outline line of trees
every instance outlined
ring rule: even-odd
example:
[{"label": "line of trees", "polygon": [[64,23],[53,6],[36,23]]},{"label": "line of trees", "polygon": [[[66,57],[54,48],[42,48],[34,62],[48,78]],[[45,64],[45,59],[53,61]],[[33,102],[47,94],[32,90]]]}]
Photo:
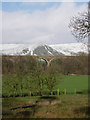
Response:
[{"label": "line of trees", "polygon": [[[30,56],[25,56],[21,57],[23,56],[13,57],[7,56],[3,56],[2,59],[2,74],[5,75],[13,75],[17,74],[28,75],[36,74],[38,69],[40,68],[40,73],[42,72],[46,73],[44,72],[47,72],[46,62],[44,66],[44,62],[42,65],[42,62]],[[57,70],[58,74],[64,74],[64,75],[68,74],[66,75],[71,74],[80,74],[85,75],[83,74],[87,75],[88,73],[88,56],[86,55],[87,56],[83,55],[78,55],[80,56],[74,56],[63,58],[65,57],[59,58],[57,58],[53,60],[52,61],[50,64],[49,68],[48,68],[49,70],[51,66],[55,71],[54,70],[55,74]]]},{"label": "line of trees", "polygon": [[[55,85],[56,81],[56,77],[55,79],[54,74],[52,75],[51,69],[48,69],[42,66],[44,65],[40,63],[41,62],[37,60],[32,57],[20,57],[22,56],[16,57],[8,57],[10,56],[4,57],[3,55],[2,62],[2,69],[3,73],[2,82],[2,89],[3,97],[7,97],[14,96],[12,97],[19,96],[24,96],[29,95],[27,96],[36,95],[41,95],[46,94],[47,90],[50,95],[53,89],[56,84]],[[46,74],[47,72],[48,74],[48,75]]]}]

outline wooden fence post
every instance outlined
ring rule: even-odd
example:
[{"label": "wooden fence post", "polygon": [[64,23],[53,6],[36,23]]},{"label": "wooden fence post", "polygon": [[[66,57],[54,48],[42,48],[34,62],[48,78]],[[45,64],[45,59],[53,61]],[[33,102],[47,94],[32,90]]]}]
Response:
[{"label": "wooden fence post", "polygon": [[76,89],[75,87],[74,93],[76,94]]},{"label": "wooden fence post", "polygon": [[64,90],[64,94],[66,95],[66,87]]},{"label": "wooden fence post", "polygon": [[59,97],[59,87],[57,90],[57,94]]},{"label": "wooden fence post", "polygon": [[51,95],[53,95],[53,91],[52,90]]},{"label": "wooden fence post", "polygon": [[31,90],[30,92],[30,97],[31,95]]}]

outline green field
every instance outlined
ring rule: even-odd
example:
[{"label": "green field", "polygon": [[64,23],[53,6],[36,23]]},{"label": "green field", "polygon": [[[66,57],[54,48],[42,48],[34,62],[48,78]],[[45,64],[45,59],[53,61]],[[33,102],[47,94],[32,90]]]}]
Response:
[{"label": "green field", "polygon": [[[21,97],[20,96],[16,97],[10,97],[6,94],[12,94],[16,91],[9,91],[11,90],[10,85],[11,87],[14,81],[14,84],[16,80],[16,83],[19,79],[15,76],[3,76],[2,82],[3,84],[2,89],[3,87],[3,94],[9,97],[7,98],[3,98],[2,101],[2,108],[3,118],[87,118],[89,117],[88,110],[88,76],[77,76],[65,75],[63,76],[56,76],[57,78],[57,84],[54,89],[53,91],[53,95],[55,92],[55,95],[50,96],[52,95],[47,94],[47,96],[27,96],[28,94],[27,88],[25,80],[26,80],[25,75],[23,78],[23,88],[22,90],[23,94],[26,94],[26,98],[25,96]],[[61,95],[57,96],[57,91],[58,87],[60,91],[60,94]],[[20,92],[18,88],[17,94],[21,93]],[[66,94],[64,94],[64,89],[66,89]],[[49,90],[47,89],[45,89],[47,92],[48,94]],[[75,92],[75,88],[76,90],[76,95]],[[43,115],[42,113],[43,110]]]},{"label": "green field", "polygon": [[[56,76],[57,82],[56,86],[54,87],[53,92],[56,96],[57,92],[57,89],[59,89],[60,94],[64,93],[65,88],[66,89],[66,93],[68,94],[72,94],[75,93],[75,90],[77,94],[88,93],[88,76],[77,76],[65,75],[63,76]],[[20,83],[21,82],[18,77],[14,76],[3,76],[2,81],[2,88],[3,96],[8,96],[8,94],[10,95],[14,94],[15,90],[14,92],[14,88],[12,88],[12,83],[13,85],[15,84],[19,81],[19,85]],[[23,86],[22,87],[22,94],[26,96],[28,95],[27,85],[26,82],[27,80],[25,76],[23,76],[22,79]],[[18,84],[17,89],[17,90],[16,94],[19,95],[21,91],[20,91],[19,87],[20,87]],[[49,91],[46,87],[44,90],[44,94],[46,92],[48,95],[49,93]],[[32,90],[36,92],[37,92],[36,88],[35,90]],[[33,82],[34,84],[34,79]]]},{"label": "green field", "polygon": [[[58,81],[61,81],[57,83],[60,83],[55,87],[58,88],[61,90],[59,91],[64,91],[62,90],[66,89],[67,93],[73,93],[75,90],[75,88],[77,93],[82,92],[82,93],[88,91],[88,76],[74,76],[69,75],[65,76],[61,76],[63,77],[58,76]],[[62,81],[60,79],[61,77]]]}]

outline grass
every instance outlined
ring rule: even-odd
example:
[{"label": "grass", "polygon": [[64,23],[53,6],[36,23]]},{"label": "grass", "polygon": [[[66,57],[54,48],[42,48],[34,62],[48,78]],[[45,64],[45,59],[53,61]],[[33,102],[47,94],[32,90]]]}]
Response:
[{"label": "grass", "polygon": [[[77,76],[65,75],[63,76],[56,76],[57,80],[57,84],[54,88],[53,92],[56,94],[57,94],[57,89],[59,88],[60,93],[64,93],[64,89],[66,89],[66,93],[68,94],[72,94],[75,93],[75,90],[77,94],[88,93],[88,76],[82,76],[84,75],[80,76]],[[17,81],[18,85],[17,90],[18,88],[17,94],[21,94],[20,87],[18,81],[20,81],[19,78],[18,78],[15,76],[3,76],[2,79],[2,86],[3,86],[2,88],[3,96],[13,95],[15,91],[14,92],[14,88],[12,88]],[[26,96],[28,95],[28,91],[26,82],[27,78],[26,80],[25,76],[23,76],[23,86],[22,93],[25,97]],[[46,88],[44,89],[45,93],[49,94],[49,90]],[[36,90],[35,88],[33,91]]]},{"label": "grass", "polygon": [[[57,76],[58,80],[58,84],[59,83],[55,88],[56,89],[58,89],[59,87],[60,91],[64,91],[65,88],[68,94],[69,93],[74,93],[74,92],[76,88],[76,92],[78,93],[82,92],[81,93],[88,91],[88,76],[78,76],[67,75],[60,77],[61,76]],[[60,79],[62,79],[62,83],[61,80]]]},{"label": "grass", "polygon": [[[40,98],[39,96],[35,97],[25,97],[9,98],[4,98],[2,99],[3,103],[3,110],[2,108],[3,114],[3,118],[87,118],[89,117],[87,109],[88,109],[88,95],[79,94],[77,95],[73,95],[67,94],[69,95],[62,95],[58,97],[58,100],[59,102],[53,105],[49,104],[50,105],[41,105],[41,106],[37,104],[36,103],[35,101],[39,100],[40,102]],[[46,101],[44,98],[43,101]],[[32,103],[35,102],[35,104]],[[43,115],[42,113],[43,110]]]},{"label": "grass", "polygon": [[[88,89],[88,76],[73,76],[70,75],[66,76],[56,76],[57,78],[57,84],[54,89],[55,92],[59,87],[59,89],[61,93],[66,89],[66,95],[64,94],[60,94],[57,99],[55,95],[51,97],[52,96],[46,97],[34,96],[28,97],[30,96],[22,97],[15,97],[3,98],[2,101],[2,108],[3,118],[87,118],[89,117],[88,112],[88,94],[85,94],[85,90],[87,93]],[[3,76],[2,83],[3,81],[3,86],[2,86],[4,95],[9,93],[8,89],[8,85],[6,80],[10,80],[9,81],[10,86],[13,83],[11,83],[13,79],[18,80],[18,78],[11,76]],[[48,101],[55,101],[56,99],[56,104],[48,104],[47,100]],[[27,85],[26,88],[24,83],[23,91],[24,93],[26,92],[27,94],[27,89],[26,91]],[[75,95],[74,93],[73,95],[75,88],[77,93]],[[43,105],[43,100],[44,102],[45,103],[49,105]],[[13,93],[12,90],[11,92]],[[43,110],[43,115],[42,113]],[[24,77],[23,78],[24,80]],[[47,92],[47,89],[46,90]]]}]

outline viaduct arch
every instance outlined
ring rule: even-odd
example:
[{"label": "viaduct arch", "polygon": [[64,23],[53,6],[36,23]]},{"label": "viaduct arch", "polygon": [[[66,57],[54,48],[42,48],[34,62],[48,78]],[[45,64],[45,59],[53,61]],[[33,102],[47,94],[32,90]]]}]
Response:
[{"label": "viaduct arch", "polygon": [[44,57],[40,57],[39,59],[44,59],[42,60],[46,61],[47,65],[47,67],[49,67],[51,62],[55,59],[57,59],[57,57],[54,57],[50,59],[49,57],[49,59]]}]

